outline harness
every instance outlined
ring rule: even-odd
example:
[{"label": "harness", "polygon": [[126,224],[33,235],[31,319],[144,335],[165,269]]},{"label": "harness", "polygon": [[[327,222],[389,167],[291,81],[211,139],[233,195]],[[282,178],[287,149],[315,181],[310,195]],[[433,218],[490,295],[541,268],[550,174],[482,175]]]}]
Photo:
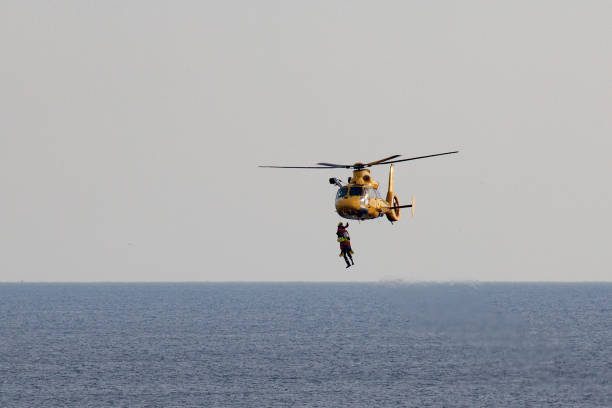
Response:
[{"label": "harness", "polygon": [[352,252],[350,241],[350,238],[348,232],[345,227],[341,227],[339,226],[337,230],[337,236],[338,236],[337,240],[340,244],[341,251],[342,250],[344,250]]}]

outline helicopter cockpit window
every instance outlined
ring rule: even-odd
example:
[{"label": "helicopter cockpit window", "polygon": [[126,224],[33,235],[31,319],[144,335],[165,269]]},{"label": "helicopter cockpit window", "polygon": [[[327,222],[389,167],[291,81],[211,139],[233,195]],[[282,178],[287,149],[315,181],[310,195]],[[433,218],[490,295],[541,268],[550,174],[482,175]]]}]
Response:
[{"label": "helicopter cockpit window", "polygon": [[351,196],[362,196],[364,192],[363,187],[350,187],[349,194]]},{"label": "helicopter cockpit window", "polygon": [[337,194],[337,198],[343,197],[347,195],[347,191],[348,189],[347,187],[343,187],[339,189]]}]

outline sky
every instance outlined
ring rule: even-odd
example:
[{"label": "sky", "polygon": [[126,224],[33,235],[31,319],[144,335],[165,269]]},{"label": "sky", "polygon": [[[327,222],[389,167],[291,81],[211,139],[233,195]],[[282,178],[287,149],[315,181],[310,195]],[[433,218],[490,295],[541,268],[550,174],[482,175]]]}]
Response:
[{"label": "sky", "polygon": [[[0,1],[0,281],[373,281],[400,279],[407,281],[611,281],[612,176],[612,2],[606,1],[267,1]],[[408,157],[459,150],[457,154],[396,164],[395,189],[402,204],[415,197],[415,218],[406,210],[394,225],[383,219],[349,223],[356,266],[346,270],[336,240],[335,188],[327,183],[330,176],[347,180],[348,170],[265,170],[257,165],[313,165],[318,162],[373,161],[396,153]],[[371,171],[385,193],[389,166],[376,166]]]}]

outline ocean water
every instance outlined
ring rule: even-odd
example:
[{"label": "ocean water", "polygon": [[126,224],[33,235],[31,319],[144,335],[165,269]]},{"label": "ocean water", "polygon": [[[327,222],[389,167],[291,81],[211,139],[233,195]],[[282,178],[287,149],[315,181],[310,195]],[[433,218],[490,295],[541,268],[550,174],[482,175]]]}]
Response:
[{"label": "ocean water", "polygon": [[612,284],[344,284],[310,283],[20,284],[0,284],[0,407],[612,407]]}]

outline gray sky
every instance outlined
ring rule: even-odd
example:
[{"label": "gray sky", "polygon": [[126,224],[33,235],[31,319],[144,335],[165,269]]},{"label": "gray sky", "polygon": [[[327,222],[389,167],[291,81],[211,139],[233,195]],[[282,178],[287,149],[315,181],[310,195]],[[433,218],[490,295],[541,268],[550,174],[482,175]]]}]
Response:
[{"label": "gray sky", "polygon": [[[612,175],[612,1],[420,1],[209,1],[82,1],[31,2],[1,0],[0,13],[0,281],[206,281],[231,280],[368,281],[391,277],[409,280],[611,280]],[[408,157],[459,149],[460,154],[397,165],[395,187],[402,203],[416,195],[416,218],[407,211],[395,226],[384,219],[349,223],[357,267],[345,270],[335,240],[334,188],[326,182],[330,176],[346,179],[350,172],[258,169],[257,164],[310,165],[320,161],[344,162],[369,161],[397,153]],[[374,167],[373,177],[386,187],[387,166]]]}]

